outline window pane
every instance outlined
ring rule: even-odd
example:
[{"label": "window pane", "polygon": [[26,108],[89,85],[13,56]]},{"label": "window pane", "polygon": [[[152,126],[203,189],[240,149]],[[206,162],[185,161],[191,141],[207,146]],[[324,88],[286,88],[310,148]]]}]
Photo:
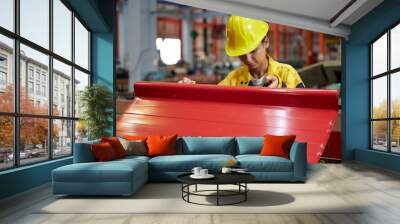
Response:
[{"label": "window pane", "polygon": [[53,92],[52,90],[53,98],[53,115],[67,117],[72,117],[72,83],[71,66],[65,64],[59,61],[54,59],[53,62]]},{"label": "window pane", "polygon": [[20,65],[20,80],[21,84],[20,95],[20,105],[21,113],[30,114],[37,114],[48,115],[48,106],[49,102],[48,91],[48,64],[49,58],[48,56],[21,44]]},{"label": "window pane", "polygon": [[400,88],[399,90],[400,82],[400,72],[398,72],[396,73],[391,75],[391,90],[390,88],[391,94],[391,116],[394,117],[400,118]]},{"label": "window pane", "polygon": [[387,34],[385,34],[374,43],[373,44],[372,49],[373,47],[372,58],[373,76],[387,71]]},{"label": "window pane", "polygon": [[386,76],[373,80],[373,87],[372,91],[373,103],[373,118],[387,118],[387,77]]},{"label": "window pane", "polygon": [[400,120],[394,120],[392,121],[391,122],[391,142],[392,140],[391,147],[391,151],[393,152],[400,153]]},{"label": "window pane", "polygon": [[80,70],[75,69],[75,117],[79,117],[81,113],[81,107],[79,106],[80,102],[80,96],[81,92],[85,89],[85,87],[89,86],[89,75],[80,71]]},{"label": "window pane", "polygon": [[13,118],[10,116],[0,116],[0,166],[0,170],[3,169],[7,168],[12,167],[14,163],[13,148]]},{"label": "window pane", "polygon": [[80,121],[75,121],[75,143],[79,142],[83,142],[88,140],[88,131],[86,123],[82,120],[78,120]]},{"label": "window pane", "polygon": [[36,1],[28,0],[20,0],[20,31],[22,36],[31,41],[43,47],[48,48],[49,42],[49,0],[34,0]]},{"label": "window pane", "polygon": [[70,120],[53,120],[53,136],[52,134],[53,140],[53,157],[58,157],[72,154],[72,121]]},{"label": "window pane", "polygon": [[86,69],[89,69],[89,33],[86,29],[76,17],[75,20],[75,63]]},{"label": "window pane", "polygon": [[372,124],[372,129],[373,135],[372,133],[373,145],[373,149],[385,151],[387,151],[387,121],[373,121]]},{"label": "window pane", "polygon": [[72,12],[59,0],[53,0],[53,18],[54,16],[53,25],[53,44],[54,42],[53,51],[56,53],[70,60],[71,60],[71,51],[72,46],[71,42],[72,34],[72,23],[71,25]]},{"label": "window pane", "polygon": [[20,164],[25,164],[37,162],[43,160],[49,159],[48,146],[48,119],[39,118],[21,117],[20,120]]},{"label": "window pane", "polygon": [[394,69],[400,67],[400,24],[391,30],[391,69]]},{"label": "window pane", "polygon": [[14,102],[14,88],[13,57],[13,40],[2,35],[0,35],[0,112],[13,112]]},{"label": "window pane", "polygon": [[1,0],[0,3],[0,26],[7,29],[11,31],[14,31],[13,24],[14,11],[13,6],[13,0]]}]

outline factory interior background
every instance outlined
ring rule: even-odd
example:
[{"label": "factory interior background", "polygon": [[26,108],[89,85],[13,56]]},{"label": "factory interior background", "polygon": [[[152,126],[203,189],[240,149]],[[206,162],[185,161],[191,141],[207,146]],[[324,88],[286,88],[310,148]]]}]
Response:
[{"label": "factory interior background", "polygon": [[[229,15],[222,13],[164,1],[117,1],[117,41],[116,58],[117,68],[116,72],[117,108],[117,114],[122,113],[134,97],[134,85],[135,81],[177,82],[185,77],[189,78],[199,84],[217,84],[222,80],[232,71],[242,65],[238,57],[229,57],[225,52],[226,33],[225,26]],[[268,37],[270,42],[268,54],[276,61],[293,66],[298,72],[306,88],[325,89],[332,89],[340,92],[342,71],[341,63],[342,41],[341,37],[273,23],[266,21],[269,25]],[[339,114],[338,120],[335,125],[324,154],[327,159],[338,161],[341,156],[341,123]],[[339,96],[339,109],[341,100]]]}]

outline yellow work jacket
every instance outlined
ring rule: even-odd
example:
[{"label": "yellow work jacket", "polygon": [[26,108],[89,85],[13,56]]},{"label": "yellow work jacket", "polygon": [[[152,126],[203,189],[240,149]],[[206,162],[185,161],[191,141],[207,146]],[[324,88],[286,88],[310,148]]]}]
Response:
[{"label": "yellow work jacket", "polygon": [[[296,70],[290,65],[286,64],[280,63],[272,59],[272,57],[269,57],[268,62],[268,68],[266,73],[264,74],[265,76],[274,75],[278,78],[278,88],[304,88],[304,84]],[[218,85],[229,86],[248,86],[250,81],[254,77],[252,77],[248,68],[246,65],[243,65],[228,74],[223,80],[218,83]]]}]

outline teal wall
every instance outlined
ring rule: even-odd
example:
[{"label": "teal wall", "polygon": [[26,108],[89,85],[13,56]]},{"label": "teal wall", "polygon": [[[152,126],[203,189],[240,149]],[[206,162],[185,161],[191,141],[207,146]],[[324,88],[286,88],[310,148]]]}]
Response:
[{"label": "teal wall", "polygon": [[97,5],[99,10],[103,16],[104,20],[107,25],[109,29],[105,32],[94,31],[91,38],[92,44],[92,67],[93,77],[92,79],[93,83],[101,83],[106,85],[112,90],[113,94],[113,124],[110,128],[110,132],[115,136],[116,128],[116,79],[115,70],[116,72],[115,55],[114,47],[116,40],[115,41],[116,33],[116,14],[115,10],[109,10],[111,9],[115,9],[115,1],[111,0],[99,0]]},{"label": "teal wall", "polygon": [[[92,53],[91,51],[92,60],[91,69],[93,74],[92,79],[92,83],[105,83],[115,94],[115,71],[114,52],[115,30],[115,0],[66,0],[79,15],[88,26],[92,32],[92,36],[91,40],[92,46]],[[72,163],[72,157],[62,159],[54,160],[0,172],[0,199],[16,194],[47,183],[51,181],[51,171],[56,168],[62,166]],[[114,107],[113,126],[109,130],[115,132],[115,96],[114,99]]]},{"label": "teal wall", "polygon": [[21,167],[14,169],[0,172],[0,180],[1,186],[0,195],[0,199],[16,194],[47,183],[51,180],[51,171],[56,168],[62,166],[67,165],[72,163],[72,157],[57,160],[49,161],[42,163]]},{"label": "teal wall", "polygon": [[369,114],[369,107],[370,103],[369,92],[369,44],[381,34],[385,32],[390,27],[400,21],[400,0],[386,0],[356,23],[351,26],[351,34],[343,46],[342,63],[343,73],[344,77],[343,82],[343,110],[342,125],[344,131],[343,136],[342,155],[344,160],[356,160],[394,170],[398,169],[400,162],[399,157],[394,155],[389,160],[387,155],[382,156],[380,152],[369,150],[370,133]]},{"label": "teal wall", "polygon": [[356,149],[355,152],[355,159],[356,161],[360,161],[366,163],[370,165],[376,166],[395,171],[400,172],[400,155],[398,155],[390,153],[375,151],[368,150],[364,149]]}]

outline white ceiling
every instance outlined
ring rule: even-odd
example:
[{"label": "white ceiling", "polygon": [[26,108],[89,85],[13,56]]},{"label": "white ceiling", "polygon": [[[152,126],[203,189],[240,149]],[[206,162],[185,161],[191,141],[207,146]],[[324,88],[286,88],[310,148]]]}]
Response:
[{"label": "white ceiling", "polygon": [[[380,4],[384,0],[246,0],[168,0],[168,1],[218,12],[233,14],[262,19],[275,23],[287,25],[300,28],[339,36],[346,37],[350,34],[350,26],[374,8]],[[333,20],[338,13],[350,3],[353,3],[338,16],[336,20]]]},{"label": "white ceiling", "polygon": [[255,7],[259,7],[269,9],[273,9],[303,16],[307,16],[320,19],[329,20],[347,4],[351,0],[253,0],[249,1],[237,0],[226,0],[226,1],[238,3],[244,3]]}]

